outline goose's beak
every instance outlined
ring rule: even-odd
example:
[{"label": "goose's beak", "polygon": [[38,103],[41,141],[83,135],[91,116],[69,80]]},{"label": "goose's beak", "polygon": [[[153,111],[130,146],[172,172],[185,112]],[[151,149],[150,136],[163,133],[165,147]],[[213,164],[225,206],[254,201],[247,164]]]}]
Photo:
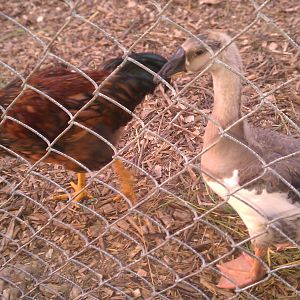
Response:
[{"label": "goose's beak", "polygon": [[185,64],[186,58],[184,49],[181,47],[179,47],[169,60],[162,68],[159,72],[158,74],[164,79],[169,78],[173,75],[182,72],[186,72]]}]

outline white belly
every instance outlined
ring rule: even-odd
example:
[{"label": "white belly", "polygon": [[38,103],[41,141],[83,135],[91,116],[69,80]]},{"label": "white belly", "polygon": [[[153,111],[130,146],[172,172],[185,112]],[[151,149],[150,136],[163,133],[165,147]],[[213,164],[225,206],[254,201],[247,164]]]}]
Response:
[{"label": "white belly", "polygon": [[[259,239],[273,239],[263,234],[267,232],[267,225],[272,223],[273,219],[281,218],[286,221],[300,217],[300,209],[299,205],[294,204],[289,201],[287,193],[282,193],[278,192],[268,193],[265,189],[259,195],[255,190],[239,189],[238,180],[238,171],[234,170],[232,178],[224,178],[220,183],[213,181],[206,177],[204,179],[208,186],[217,194],[231,205],[237,212],[247,227],[251,237],[259,235]],[[294,238],[298,239],[300,232]],[[232,195],[228,194],[235,193]]]}]

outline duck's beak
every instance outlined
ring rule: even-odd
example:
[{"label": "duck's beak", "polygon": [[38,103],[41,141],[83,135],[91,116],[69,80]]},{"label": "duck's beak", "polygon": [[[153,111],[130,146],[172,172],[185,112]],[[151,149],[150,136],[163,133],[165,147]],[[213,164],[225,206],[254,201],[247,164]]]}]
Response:
[{"label": "duck's beak", "polygon": [[165,79],[170,77],[175,74],[186,71],[185,64],[186,58],[184,49],[181,47],[179,47],[169,60],[162,68],[158,73],[161,77]]}]

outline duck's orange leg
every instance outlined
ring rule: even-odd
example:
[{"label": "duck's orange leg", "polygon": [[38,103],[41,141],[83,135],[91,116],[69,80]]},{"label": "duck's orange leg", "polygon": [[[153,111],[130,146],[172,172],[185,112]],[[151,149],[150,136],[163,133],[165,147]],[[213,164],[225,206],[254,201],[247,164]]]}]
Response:
[{"label": "duck's orange leg", "polygon": [[[234,282],[237,284],[234,284],[226,278],[222,276],[217,286],[220,288],[234,289],[238,287],[242,288],[258,281],[263,278],[266,272],[262,265],[260,261],[256,259],[245,253],[242,254],[242,255],[235,259],[218,266],[221,272],[223,273]],[[254,247],[256,257],[263,258],[266,253],[266,248],[262,248]]]}]

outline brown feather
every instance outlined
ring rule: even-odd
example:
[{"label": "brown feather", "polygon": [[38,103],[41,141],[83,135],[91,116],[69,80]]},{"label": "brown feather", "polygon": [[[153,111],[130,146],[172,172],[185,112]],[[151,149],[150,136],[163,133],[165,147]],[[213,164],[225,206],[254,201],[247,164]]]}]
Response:
[{"label": "brown feather", "polygon": [[[0,140],[2,145],[20,155],[32,163],[43,157],[46,153],[47,143],[33,131],[37,132],[51,143],[69,126],[70,116],[61,108],[46,97],[30,88],[32,86],[44,93],[59,103],[73,115],[75,114],[92,99],[95,88],[91,82],[80,74],[64,68],[51,68],[36,72],[28,81],[29,86],[7,112],[7,116],[15,119],[30,127],[32,131],[12,120],[6,118],[0,127]],[[114,152],[110,146],[95,135],[74,124],[55,143],[52,148],[71,157],[84,165],[91,170],[97,170],[110,161]],[[153,77],[150,73],[128,61],[124,66],[103,85],[100,92],[121,104],[131,111],[144,99],[146,94],[152,93],[155,87]],[[99,96],[75,117],[75,121],[88,128],[105,138],[109,143],[116,144],[121,129],[133,117],[124,110],[103,97]],[[0,91],[0,103],[2,110],[6,109],[21,92],[21,80],[16,79]],[[153,71],[157,73],[166,61],[160,55],[145,53],[131,55]],[[89,71],[85,73],[100,86],[103,81],[122,61],[121,57],[108,62],[101,71]],[[63,165],[68,169],[79,172],[84,170],[77,163],[55,152],[51,151],[49,155],[45,158],[43,162],[58,163]]]}]

